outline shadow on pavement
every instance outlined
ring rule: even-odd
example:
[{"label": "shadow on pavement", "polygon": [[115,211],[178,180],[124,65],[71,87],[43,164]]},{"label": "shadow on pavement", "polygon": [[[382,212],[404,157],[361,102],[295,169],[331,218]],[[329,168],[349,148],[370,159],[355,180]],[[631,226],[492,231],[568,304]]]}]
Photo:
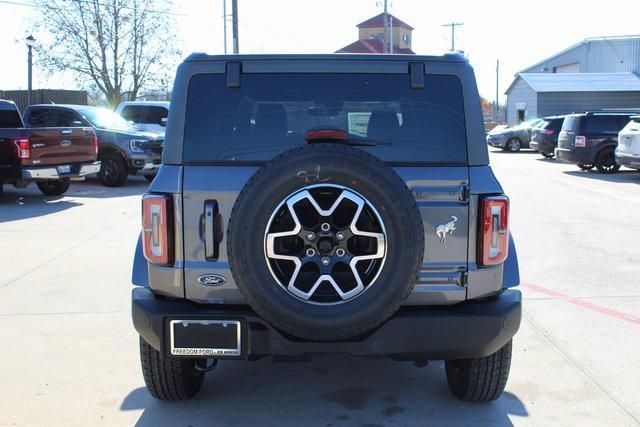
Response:
[{"label": "shadow on pavement", "polygon": [[594,169],[589,171],[576,170],[574,171],[564,171],[563,173],[573,176],[610,182],[631,183],[640,184],[640,173],[634,170],[623,170],[619,171],[615,174],[603,174]]},{"label": "shadow on pavement", "polygon": [[498,149],[488,150],[493,154],[516,155],[539,154],[538,152],[530,149],[524,148],[516,152],[513,152],[505,151],[501,149]]},{"label": "shadow on pavement", "polygon": [[391,424],[396,425],[452,424],[459,425],[513,425],[509,416],[526,417],[528,413],[523,402],[516,396],[508,392],[495,402],[476,404],[461,402],[450,394],[441,361],[433,362],[426,368],[419,368],[408,362],[396,362],[386,359],[368,359],[335,355],[318,356],[310,363],[274,363],[268,358],[256,362],[236,361],[223,361],[216,370],[208,374],[201,392],[193,400],[181,402],[163,402],[153,399],[145,388],[136,388],[124,400],[120,409],[124,411],[142,410],[137,426],[204,425],[276,425],[280,426],[319,425],[329,426],[352,425],[382,426]]}]

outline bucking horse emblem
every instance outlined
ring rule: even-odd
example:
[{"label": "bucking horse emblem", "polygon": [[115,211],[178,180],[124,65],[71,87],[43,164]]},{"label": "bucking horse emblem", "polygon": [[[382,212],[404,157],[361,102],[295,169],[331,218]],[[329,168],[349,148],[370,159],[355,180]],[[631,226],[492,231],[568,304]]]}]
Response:
[{"label": "bucking horse emblem", "polygon": [[456,229],[455,224],[457,220],[457,216],[451,216],[451,220],[443,224],[441,224],[435,227],[435,231],[437,235],[440,239],[440,241],[443,245],[446,241],[446,234],[452,234],[455,229]]}]

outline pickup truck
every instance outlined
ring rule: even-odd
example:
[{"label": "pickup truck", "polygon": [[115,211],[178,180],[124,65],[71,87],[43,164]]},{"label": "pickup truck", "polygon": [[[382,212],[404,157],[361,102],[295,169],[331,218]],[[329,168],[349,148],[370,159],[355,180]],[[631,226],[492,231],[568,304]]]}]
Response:
[{"label": "pickup truck", "polygon": [[34,180],[41,192],[47,195],[62,195],[68,190],[71,178],[77,178],[98,172],[101,164],[97,162],[98,142],[93,129],[84,127],[65,127],[25,128],[18,109],[12,101],[0,100],[0,195],[4,184],[12,184],[18,188],[24,188]]}]

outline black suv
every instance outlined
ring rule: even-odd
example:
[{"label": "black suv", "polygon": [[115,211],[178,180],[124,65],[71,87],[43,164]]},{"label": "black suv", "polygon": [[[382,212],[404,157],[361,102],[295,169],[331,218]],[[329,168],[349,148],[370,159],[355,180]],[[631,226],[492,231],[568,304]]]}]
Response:
[{"label": "black suv", "polygon": [[601,111],[572,114],[566,116],[558,139],[558,145],[554,152],[557,158],[562,161],[576,164],[580,169],[589,170],[595,166],[599,172],[607,174],[616,173],[620,166],[616,163],[615,154],[619,131],[630,121],[630,117],[638,113],[630,112]]},{"label": "black suv", "polygon": [[306,358],[319,353],[338,353],[413,361],[424,366],[428,360],[445,360],[447,379],[454,394],[461,399],[481,402],[498,398],[504,389],[510,366],[512,338],[520,326],[521,306],[519,279],[515,248],[508,229],[509,202],[489,166],[480,101],[472,68],[461,55],[425,56],[326,55],[210,56],[194,53],[179,68],[174,87],[161,168],[142,201],[142,235],[136,251],[133,270],[132,319],[140,338],[142,369],[147,388],[154,397],[168,400],[190,398],[201,388],[204,375],[219,359]]},{"label": "black suv", "polygon": [[544,158],[553,158],[559,135],[565,116],[549,116],[542,119],[538,126],[532,129],[531,140],[529,145],[531,149],[538,151]]}]

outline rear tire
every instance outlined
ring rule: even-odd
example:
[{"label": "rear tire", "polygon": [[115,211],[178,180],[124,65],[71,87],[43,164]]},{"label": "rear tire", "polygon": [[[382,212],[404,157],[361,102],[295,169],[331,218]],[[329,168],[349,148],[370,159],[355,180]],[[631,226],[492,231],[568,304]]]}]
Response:
[{"label": "rear tire", "polygon": [[505,151],[512,152],[512,153],[520,151],[522,145],[519,139],[517,138],[510,138],[506,143],[505,147]]},{"label": "rear tire", "polygon": [[512,343],[511,341],[494,353],[486,357],[474,359],[445,360],[445,366],[448,383],[453,394],[459,399],[464,401],[483,402],[494,400],[500,397],[506,385],[509,373],[512,351]]},{"label": "rear tire", "polygon": [[595,162],[595,166],[600,173],[607,174],[614,174],[619,170],[620,166],[616,163],[615,158],[614,149],[610,147],[602,150],[597,154]]},{"label": "rear tire", "polygon": [[69,189],[70,185],[70,179],[61,179],[59,180],[51,180],[37,181],[36,184],[39,189],[43,194],[52,196],[56,196],[63,195]]},{"label": "rear tire", "polygon": [[197,359],[193,358],[175,357],[168,356],[161,360],[160,353],[140,338],[140,356],[143,375],[146,387],[150,394],[156,399],[168,401],[183,400],[191,398],[197,394],[203,384],[204,378],[204,373],[196,368]]},{"label": "rear tire", "polygon": [[554,154],[552,153],[547,153],[541,152],[541,154],[544,158],[549,159],[553,158],[554,156]]},{"label": "rear tire", "polygon": [[100,170],[98,174],[98,178],[104,186],[111,187],[119,187],[125,184],[127,180],[127,167],[123,159],[117,153],[108,153],[100,158],[101,164]]},{"label": "rear tire", "polygon": [[578,163],[577,165],[580,169],[585,171],[590,170],[594,168],[594,165],[590,163],[585,164],[581,163]]}]

